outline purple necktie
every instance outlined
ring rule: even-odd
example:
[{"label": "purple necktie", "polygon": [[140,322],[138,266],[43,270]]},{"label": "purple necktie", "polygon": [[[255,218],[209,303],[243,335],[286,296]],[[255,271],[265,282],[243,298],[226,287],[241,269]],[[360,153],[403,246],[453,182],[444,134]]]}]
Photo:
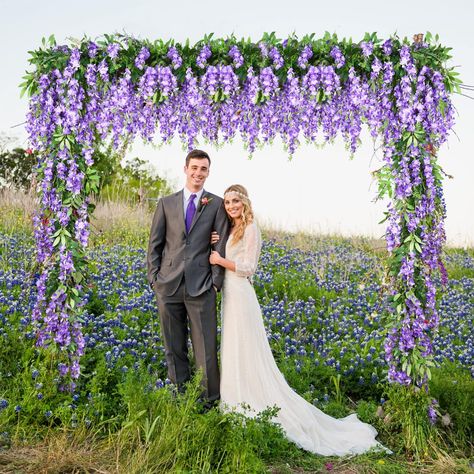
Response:
[{"label": "purple necktie", "polygon": [[194,202],[195,197],[196,199],[196,194],[191,194],[188,201],[188,204],[186,212],[185,220],[186,232],[188,233],[190,229],[195,213],[196,209]]}]

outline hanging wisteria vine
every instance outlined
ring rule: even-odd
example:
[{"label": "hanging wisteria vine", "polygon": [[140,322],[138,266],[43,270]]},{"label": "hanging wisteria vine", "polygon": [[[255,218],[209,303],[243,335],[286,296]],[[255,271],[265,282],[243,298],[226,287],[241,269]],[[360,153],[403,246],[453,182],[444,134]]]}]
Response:
[{"label": "hanging wisteria vine", "polygon": [[35,70],[26,76],[23,88],[31,97],[27,126],[32,148],[39,153],[40,209],[35,219],[37,258],[41,268],[36,306],[33,313],[38,345],[59,349],[61,375],[70,380],[80,376],[80,358],[84,350],[80,314],[87,272],[85,254],[89,233],[89,216],[93,209],[92,198],[99,190],[100,178],[93,159],[100,143],[110,140],[115,148],[138,136],[149,142],[158,137],[166,143],[176,135],[191,149],[200,137],[216,145],[240,136],[250,152],[279,136],[292,156],[301,141],[331,141],[340,133],[351,151],[356,150],[363,123],[382,141],[384,165],[378,172],[380,197],[389,196],[386,239],[391,258],[389,271],[393,306],[385,348],[390,381],[421,386],[429,379],[432,362],[432,339],[438,325],[435,278],[440,273],[446,279],[441,252],[444,239],[445,204],[443,199],[442,172],[436,160],[437,149],[446,141],[454,120],[450,94],[460,86],[457,74],[446,66],[450,50],[437,44],[430,34],[416,36],[414,42],[396,37],[384,41],[368,33],[358,45],[329,34],[318,40],[311,36],[281,40],[268,33],[260,41],[205,38],[194,45],[160,41],[150,42],[121,35],[107,36],[96,42],[85,39],[74,44],[57,46],[52,38],[30,56]]}]

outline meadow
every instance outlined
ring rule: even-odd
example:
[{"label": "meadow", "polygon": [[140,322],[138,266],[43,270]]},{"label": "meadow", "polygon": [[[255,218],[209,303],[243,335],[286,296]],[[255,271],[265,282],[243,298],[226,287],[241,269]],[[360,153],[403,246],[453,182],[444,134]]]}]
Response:
[{"label": "meadow", "polygon": [[[383,346],[389,314],[385,243],[371,239],[284,233],[264,228],[264,243],[254,283],[273,353],[286,379],[297,392],[324,411],[338,418],[356,411],[361,419],[377,427],[380,441],[395,453],[391,455],[372,453],[348,459],[326,458],[305,453],[286,440],[271,418],[277,407],[271,407],[253,420],[213,410],[202,414],[196,401],[199,394],[199,379],[192,380],[185,395],[176,395],[167,378],[156,303],[145,277],[145,256],[151,217],[149,208],[134,208],[118,203],[101,203],[96,210],[89,253],[90,277],[82,319],[87,348],[81,363],[82,374],[74,393],[60,390],[55,353],[36,348],[30,316],[35,297],[36,266],[30,216],[34,205],[27,199],[3,199],[0,217],[0,473],[69,473],[262,472],[285,473],[302,472],[387,473],[410,472],[472,472],[474,456],[474,249],[445,248],[449,284],[439,295],[440,327],[435,340],[436,362],[429,390],[437,402],[433,407],[437,418],[430,421],[426,413],[406,413],[402,395],[387,383]],[[419,416],[429,433],[426,450],[421,457],[408,450],[400,420],[405,416]]]}]

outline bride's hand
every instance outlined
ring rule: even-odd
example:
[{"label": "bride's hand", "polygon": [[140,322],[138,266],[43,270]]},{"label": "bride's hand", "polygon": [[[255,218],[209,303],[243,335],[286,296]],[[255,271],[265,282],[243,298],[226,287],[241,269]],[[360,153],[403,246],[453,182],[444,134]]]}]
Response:
[{"label": "bride's hand", "polygon": [[210,264],[214,265],[219,264],[219,261],[221,257],[219,253],[216,251],[211,251],[211,253],[209,259]]},{"label": "bride's hand", "polygon": [[217,231],[213,231],[211,234],[211,245],[213,245],[219,242],[220,238],[219,233],[218,235]]}]

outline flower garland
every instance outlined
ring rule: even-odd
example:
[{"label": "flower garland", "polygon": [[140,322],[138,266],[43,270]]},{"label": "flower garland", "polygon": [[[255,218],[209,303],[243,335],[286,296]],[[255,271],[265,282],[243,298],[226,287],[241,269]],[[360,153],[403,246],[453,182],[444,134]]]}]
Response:
[{"label": "flower garland", "polygon": [[446,68],[450,49],[439,46],[429,33],[423,41],[418,34],[414,42],[394,37],[382,42],[374,33],[355,44],[328,34],[318,40],[312,35],[299,40],[294,36],[282,41],[267,33],[259,42],[216,39],[209,35],[195,45],[158,41],[152,43],[121,35],[107,36],[97,42],[85,39],[72,45],[57,46],[52,38],[39,50],[31,53],[30,63],[37,68],[26,76],[23,88],[31,97],[27,125],[31,146],[40,156],[38,172],[41,179],[39,212],[35,219],[37,258],[42,270],[37,283],[38,297],[33,314],[38,346],[57,347],[61,355],[60,372],[63,377],[77,378],[80,372],[79,361],[84,349],[80,318],[83,287],[88,278],[85,251],[88,242],[92,195],[99,192],[100,179],[94,164],[94,150],[108,138],[116,148],[127,140],[139,136],[151,142],[157,132],[164,143],[177,134],[189,148],[195,147],[198,135],[216,145],[240,135],[250,153],[279,135],[292,156],[302,139],[314,143],[321,139],[329,143],[340,133],[351,152],[356,150],[363,124],[367,124],[373,137],[382,138],[384,165],[377,173],[380,197],[389,196],[386,239],[391,258],[389,268],[393,306],[385,349],[389,366],[388,379],[402,384],[423,385],[429,377],[432,360],[432,338],[438,324],[435,278],[439,271],[445,276],[441,252],[444,239],[445,208],[442,187],[442,172],[436,161],[436,151],[446,141],[453,124],[453,109],[449,95],[460,86],[456,72]]}]

